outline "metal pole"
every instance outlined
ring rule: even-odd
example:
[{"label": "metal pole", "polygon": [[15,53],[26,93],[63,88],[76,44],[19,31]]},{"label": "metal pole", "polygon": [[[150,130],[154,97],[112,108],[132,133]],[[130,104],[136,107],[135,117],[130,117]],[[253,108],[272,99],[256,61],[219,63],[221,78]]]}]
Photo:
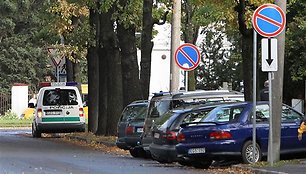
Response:
[{"label": "metal pole", "polygon": [[186,76],[185,79],[185,89],[187,93],[188,91],[188,71],[184,71],[186,72],[185,75]]},{"label": "metal pole", "polygon": [[173,92],[178,91],[179,87],[179,77],[180,71],[179,73],[179,68],[176,64],[174,58],[175,50],[179,47],[180,43],[180,38],[181,18],[181,0],[173,0],[173,4],[171,32],[171,46],[170,73],[170,91]]},{"label": "metal pole", "polygon": [[253,28],[253,121],[252,119],[253,127],[253,136],[252,140],[253,150],[253,162],[255,163],[256,156],[255,152],[256,152],[255,148],[256,150],[256,73],[257,55],[257,33]]},{"label": "metal pole", "polygon": [[268,161],[270,161],[270,165],[273,166],[274,159],[273,156],[273,123],[272,119],[273,121],[272,106],[272,72],[270,72],[268,73],[269,89],[269,136],[268,153]]},{"label": "metal pole", "polygon": [[57,64],[56,68],[57,78],[57,82],[59,82],[59,66]]}]

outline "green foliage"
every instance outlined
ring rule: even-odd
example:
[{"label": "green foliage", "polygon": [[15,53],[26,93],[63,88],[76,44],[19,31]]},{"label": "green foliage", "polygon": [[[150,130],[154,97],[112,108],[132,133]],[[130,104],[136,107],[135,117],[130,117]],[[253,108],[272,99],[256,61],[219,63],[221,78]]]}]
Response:
[{"label": "green foliage", "polygon": [[15,120],[19,119],[16,113],[14,113],[9,110],[10,111],[4,112],[6,113],[2,116],[0,116],[0,120]]},{"label": "green foliage", "polygon": [[289,4],[288,8],[287,21],[286,44],[286,60],[285,58],[286,63],[290,64],[291,78],[295,81],[302,80],[306,78],[306,42],[305,44],[306,36],[306,11],[305,13],[306,6],[306,2],[300,1],[295,1]]},{"label": "green foliage", "polygon": [[[45,36],[46,31],[41,32],[44,25],[44,20],[42,20],[43,13],[42,12],[45,8],[46,3],[35,1],[26,0],[22,1],[1,1],[0,5],[0,9],[7,9],[2,11],[2,17],[0,20],[1,26],[3,30],[0,39],[0,91],[5,92],[9,92],[13,83],[26,83],[30,85],[30,92],[34,92],[37,91],[37,86],[38,82],[43,80],[43,76],[47,73],[45,68],[48,61],[44,45],[48,39],[53,38]],[[41,38],[43,37],[47,38],[44,40]]]},{"label": "green foliage", "polygon": [[236,46],[228,42],[228,37],[225,33],[225,23],[217,23],[209,25],[210,27],[205,28],[201,31],[203,38],[202,42],[200,46],[202,62],[204,62],[197,69],[197,88],[204,89],[219,89],[222,85],[223,82],[228,82],[232,84],[234,90],[240,90],[239,84],[242,79],[240,74],[241,70],[241,56],[238,51]]}]

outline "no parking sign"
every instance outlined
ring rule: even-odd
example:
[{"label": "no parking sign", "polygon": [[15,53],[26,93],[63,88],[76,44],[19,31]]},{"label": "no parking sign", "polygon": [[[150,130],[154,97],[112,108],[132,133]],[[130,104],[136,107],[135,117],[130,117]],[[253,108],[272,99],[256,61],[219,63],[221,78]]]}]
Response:
[{"label": "no parking sign", "polygon": [[278,35],[282,32],[285,27],[286,20],[285,15],[285,14],[282,9],[278,6],[274,4],[264,4],[257,8],[254,13],[252,21],[254,29],[261,35],[264,37],[274,37]]},{"label": "no parking sign", "polygon": [[199,65],[200,61],[200,53],[198,49],[195,45],[188,43],[182,44],[184,45],[179,46],[175,53],[175,61],[178,66],[185,71],[189,71],[193,70]]}]

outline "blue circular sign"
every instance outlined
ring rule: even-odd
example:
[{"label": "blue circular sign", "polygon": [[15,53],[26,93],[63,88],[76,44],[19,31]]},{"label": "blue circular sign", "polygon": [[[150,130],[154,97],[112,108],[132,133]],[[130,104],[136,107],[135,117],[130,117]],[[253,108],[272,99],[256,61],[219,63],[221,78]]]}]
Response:
[{"label": "blue circular sign", "polygon": [[185,43],[178,48],[175,53],[175,61],[178,66],[182,69],[186,71],[190,71],[193,70],[199,65],[200,61],[200,53],[198,49],[195,45],[189,43]]},{"label": "blue circular sign", "polygon": [[281,33],[285,27],[285,15],[282,9],[278,6],[274,4],[264,4],[256,9],[253,15],[253,21],[252,19],[254,29],[261,35],[265,37],[274,37]]}]

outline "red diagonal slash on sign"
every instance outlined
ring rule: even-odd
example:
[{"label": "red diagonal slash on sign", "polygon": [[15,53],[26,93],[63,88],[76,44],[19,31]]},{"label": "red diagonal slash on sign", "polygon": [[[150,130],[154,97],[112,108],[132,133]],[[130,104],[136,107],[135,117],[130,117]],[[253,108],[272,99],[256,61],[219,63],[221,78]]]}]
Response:
[{"label": "red diagonal slash on sign", "polygon": [[275,25],[279,27],[282,27],[282,24],[274,20],[260,14],[259,14],[256,16],[262,19]]},{"label": "red diagonal slash on sign", "polygon": [[194,67],[196,64],[193,60],[194,59],[191,59],[189,55],[185,53],[185,51],[181,48],[179,48],[179,52],[180,50],[181,52],[190,62],[191,63],[192,63]]}]

